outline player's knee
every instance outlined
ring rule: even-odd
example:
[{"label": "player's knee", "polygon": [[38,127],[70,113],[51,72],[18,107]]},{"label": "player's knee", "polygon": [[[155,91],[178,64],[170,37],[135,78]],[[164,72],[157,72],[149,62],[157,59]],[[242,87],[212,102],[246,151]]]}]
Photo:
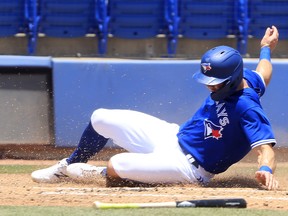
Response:
[{"label": "player's knee", "polygon": [[91,121],[94,128],[97,128],[98,125],[101,125],[105,123],[106,116],[105,118],[106,114],[107,116],[106,112],[107,114],[107,109],[101,108],[100,108],[96,110],[92,113],[91,117]]},{"label": "player's knee", "polygon": [[110,159],[107,166],[107,174],[106,185],[109,187],[122,187],[127,185],[127,181],[126,179],[122,179],[116,172],[115,170],[112,162],[111,159]]},{"label": "player's knee", "polygon": [[110,159],[107,166],[107,177],[114,178],[120,178],[118,174],[116,172],[113,166],[113,164],[111,160],[112,159]]}]

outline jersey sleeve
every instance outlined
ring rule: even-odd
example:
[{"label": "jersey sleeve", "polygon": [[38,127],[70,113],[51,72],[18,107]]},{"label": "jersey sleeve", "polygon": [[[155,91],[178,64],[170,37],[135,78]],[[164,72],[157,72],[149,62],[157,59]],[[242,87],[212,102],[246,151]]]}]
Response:
[{"label": "jersey sleeve", "polygon": [[266,116],[264,114],[262,109],[258,107],[254,107],[253,109],[249,109],[243,114],[243,118],[240,118],[240,123],[243,129],[247,139],[249,141],[251,148],[254,148],[261,145],[270,143],[274,146],[276,143],[275,137],[270,123]]},{"label": "jersey sleeve", "polygon": [[250,88],[254,89],[254,90],[258,95],[260,97],[264,95],[266,87],[265,84],[263,77],[261,74],[255,71],[250,70],[245,68],[244,71],[244,77],[246,80]]}]

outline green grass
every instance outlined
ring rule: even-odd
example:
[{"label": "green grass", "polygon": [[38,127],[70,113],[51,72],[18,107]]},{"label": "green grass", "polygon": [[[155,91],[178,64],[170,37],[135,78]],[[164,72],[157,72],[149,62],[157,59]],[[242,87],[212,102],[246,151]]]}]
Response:
[{"label": "green grass", "polygon": [[50,215],[57,216],[65,216],[63,215],[72,216],[76,215],[79,216],[81,215],[90,216],[100,215],[105,216],[132,216],[141,215],[158,216],[179,215],[183,216],[187,215],[204,216],[210,215],[217,216],[236,216],[240,215],[251,216],[286,216],[288,212],[282,211],[253,210],[243,209],[226,209],[216,208],[218,209],[207,208],[203,209],[199,208],[178,208],[144,209],[125,209],[103,210],[97,210],[93,208],[75,207],[30,207],[20,207],[0,206],[0,215],[3,216],[18,216],[16,215],[23,216],[46,216]]},{"label": "green grass", "polygon": [[24,174],[33,172],[35,170],[43,168],[43,166],[31,165],[0,165],[0,174]]}]

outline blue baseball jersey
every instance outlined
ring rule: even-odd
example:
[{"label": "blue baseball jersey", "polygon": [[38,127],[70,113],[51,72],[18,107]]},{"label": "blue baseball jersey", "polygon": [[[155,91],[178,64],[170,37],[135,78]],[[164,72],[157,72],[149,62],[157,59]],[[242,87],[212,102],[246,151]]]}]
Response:
[{"label": "blue baseball jersey", "polygon": [[244,76],[250,88],[245,88],[220,101],[215,101],[209,96],[192,118],[180,126],[178,137],[179,143],[184,150],[194,156],[195,160],[207,171],[216,174],[223,172],[229,168],[233,164],[240,160],[254,147],[269,143],[276,144],[276,141],[270,123],[262,109],[260,102],[260,97],[265,93],[265,85],[260,75],[253,71],[248,69],[244,69]]}]

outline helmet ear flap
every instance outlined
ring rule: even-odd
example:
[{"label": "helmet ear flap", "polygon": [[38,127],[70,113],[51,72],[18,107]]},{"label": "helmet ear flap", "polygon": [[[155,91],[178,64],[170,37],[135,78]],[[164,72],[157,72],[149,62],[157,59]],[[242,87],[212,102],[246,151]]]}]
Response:
[{"label": "helmet ear flap", "polygon": [[241,67],[239,71],[233,75],[230,79],[226,81],[224,86],[222,88],[215,92],[211,93],[211,98],[216,101],[219,101],[224,99],[234,93],[237,89],[241,82],[243,78],[243,64],[240,64],[240,68]]},{"label": "helmet ear flap", "polygon": [[216,92],[212,92],[211,94],[211,98],[215,101],[219,101],[225,99],[226,96],[229,91],[229,87],[226,85],[224,86]]}]

